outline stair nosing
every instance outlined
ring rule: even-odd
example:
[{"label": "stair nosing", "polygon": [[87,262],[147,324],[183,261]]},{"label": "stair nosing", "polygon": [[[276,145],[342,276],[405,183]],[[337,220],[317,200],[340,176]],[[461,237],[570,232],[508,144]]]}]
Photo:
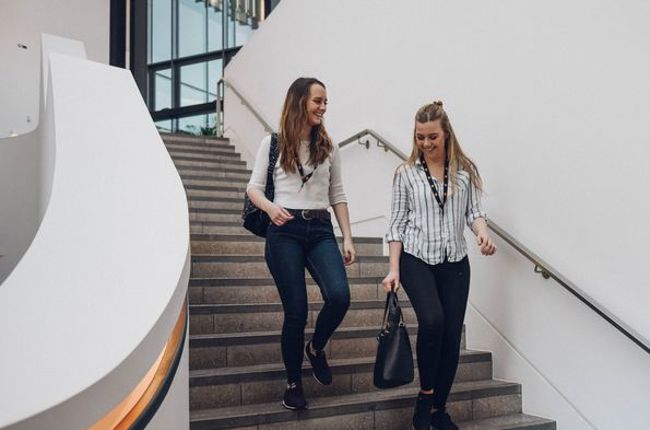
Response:
[{"label": "stair nosing", "polygon": [[[216,255],[199,253],[201,254],[192,254],[192,262],[197,263],[205,262],[226,263],[252,263],[265,262],[265,257],[260,255],[246,255],[242,254],[238,255]],[[357,256],[354,264],[369,263],[388,263],[388,256]]]},{"label": "stair nosing", "polygon": [[[382,391],[377,391],[316,398],[311,400],[309,409],[298,412],[298,418],[303,419],[319,418],[328,416],[411,407],[417,388],[412,387]],[[296,412],[283,410],[278,402],[268,402],[234,407],[194,410],[190,412],[190,423],[197,423],[222,419],[231,419],[233,426],[223,428],[233,428],[296,420]],[[482,381],[476,381],[469,383],[458,383],[453,386],[449,398],[450,402],[521,393],[521,385],[513,383],[504,383],[497,380],[485,380],[489,383],[481,386]],[[207,416],[210,412],[215,413],[222,412],[221,417]],[[471,385],[479,386],[471,389]]]},{"label": "stair nosing", "polygon": [[[190,277],[189,287],[238,287],[261,286],[274,286],[275,283],[272,277],[239,278],[217,277],[200,277],[194,278]],[[384,278],[377,276],[348,276],[348,282],[353,285],[368,284],[377,284]],[[311,277],[306,279],[308,285],[316,285],[316,283]]]},{"label": "stair nosing", "polygon": [[212,158],[200,157],[196,157],[191,155],[187,155],[181,154],[177,151],[167,149],[172,159],[177,160],[190,161],[205,162],[209,162],[227,165],[240,166],[245,166],[246,162],[239,159],[235,159],[235,157],[226,157],[228,158],[233,158],[224,160]]},{"label": "stair nosing", "polygon": [[[219,233],[215,234],[205,233],[191,233],[191,240],[196,241],[224,242],[228,241],[237,242],[264,242],[266,239],[251,234],[247,235],[237,234],[223,234]],[[383,244],[383,238],[367,237],[353,237],[353,243],[366,244]],[[342,237],[336,236],[338,242],[342,242]]]},{"label": "stair nosing", "polygon": [[[189,375],[190,386],[199,386],[233,384],[281,379],[287,376],[283,362],[241,366],[228,366],[212,368],[190,370]],[[375,357],[363,357],[332,359],[328,360],[329,366],[334,374],[345,374],[357,371],[370,372],[374,367]],[[483,363],[491,361],[492,357],[489,352],[479,351],[461,350],[459,364]],[[312,368],[309,363],[304,363],[302,370],[304,378],[310,376]],[[415,365],[417,365],[417,358],[414,352],[413,359]]]},{"label": "stair nosing", "polygon": [[[274,312],[283,312],[282,303],[278,302],[276,303],[241,303],[231,304],[227,303],[223,304],[190,304],[189,309],[190,315],[220,314]],[[385,309],[385,299],[375,299],[373,300],[354,300],[350,302],[349,310]],[[308,303],[308,310],[313,311],[321,309],[323,301],[312,301]],[[402,308],[412,308],[410,302],[404,301],[401,305]]]}]

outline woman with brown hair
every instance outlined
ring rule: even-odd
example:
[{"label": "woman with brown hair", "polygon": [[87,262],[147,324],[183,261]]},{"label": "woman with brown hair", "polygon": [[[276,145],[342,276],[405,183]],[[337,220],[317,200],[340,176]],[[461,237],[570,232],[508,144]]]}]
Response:
[{"label": "woman with brown hair", "polygon": [[[288,381],[282,404],[289,409],[301,409],[307,406],[302,387],[302,372],[303,350],[311,364],[314,377],[320,384],[328,385],[333,381],[324,350],[329,339],[342,320],[349,306],[350,297],[348,282],[344,266],[352,264],[356,258],[352,240],[347,203],[343,188],[338,147],[333,144],[324,127],[323,118],[327,108],[327,97],[325,85],[315,78],[300,78],[293,82],[287,93],[281,117],[277,143],[279,158],[273,170],[275,193],[273,202],[266,198],[264,192],[272,140],[276,135],[266,137],[261,143],[247,192],[253,204],[268,214],[271,220],[267,233],[265,252],[267,264],[276,284],[284,308],[284,320],[281,338],[281,348]],[[305,267],[320,288],[324,303],[316,322],[314,333],[310,341],[304,346],[304,335],[308,312],[308,306],[305,279]],[[338,248],[328,209],[331,205],[343,235],[343,259]]]},{"label": "woman with brown hair", "polygon": [[457,370],[462,329],[469,291],[470,270],[463,230],[466,223],[475,235],[482,255],[491,255],[497,250],[488,232],[485,213],[482,209],[480,197],[482,183],[475,164],[463,153],[441,101],[436,101],[419,109],[415,117],[412,154],[409,159],[397,169],[393,183],[391,218],[386,238],[389,243],[389,272],[383,281],[385,291],[398,289],[401,282],[414,308],[418,322],[418,329],[416,349],[421,389],[416,400],[413,422],[414,430],[459,430],[446,411],[446,402]]}]

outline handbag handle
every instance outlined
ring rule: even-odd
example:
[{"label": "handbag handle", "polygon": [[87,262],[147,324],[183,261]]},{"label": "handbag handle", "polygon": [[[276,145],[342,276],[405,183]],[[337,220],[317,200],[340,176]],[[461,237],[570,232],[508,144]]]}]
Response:
[{"label": "handbag handle", "polygon": [[382,331],[388,330],[389,324],[390,308],[394,309],[399,315],[399,321],[398,325],[403,326],[404,324],[403,316],[396,292],[391,290],[387,295],[384,314],[382,327]]}]

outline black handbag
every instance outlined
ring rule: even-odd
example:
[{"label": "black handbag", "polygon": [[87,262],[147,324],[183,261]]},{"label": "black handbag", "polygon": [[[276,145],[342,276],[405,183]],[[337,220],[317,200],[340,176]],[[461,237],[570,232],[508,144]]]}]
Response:
[{"label": "black handbag", "polygon": [[412,351],[410,341],[396,293],[392,291],[387,294],[383,325],[378,337],[378,346],[374,370],[373,384],[378,388],[392,388],[411,383],[414,379],[414,367]]},{"label": "black handbag", "polygon": [[[267,230],[270,223],[270,218],[266,213],[254,205],[246,193],[244,201],[244,207],[242,212],[243,226],[248,230],[254,234],[261,237],[266,237]],[[267,173],[267,179],[265,189],[265,195],[268,200],[273,201],[274,197],[274,193],[273,172],[279,155],[277,148],[277,133],[272,133],[269,155],[269,161]]]}]

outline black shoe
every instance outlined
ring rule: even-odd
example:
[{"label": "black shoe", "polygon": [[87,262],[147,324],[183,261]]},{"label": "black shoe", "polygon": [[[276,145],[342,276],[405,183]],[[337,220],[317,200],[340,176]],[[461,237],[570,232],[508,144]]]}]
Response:
[{"label": "black shoe", "polygon": [[308,406],[304,395],[301,383],[289,383],[285,392],[282,404],[286,408],[292,410],[297,410],[304,409]]},{"label": "black shoe", "polygon": [[444,408],[435,411],[431,416],[431,423],[434,430],[459,430],[459,428],[451,419],[449,415]]},{"label": "black shoe", "polygon": [[316,351],[316,354],[312,354],[309,347],[313,344],[310,340],[307,344],[305,348],[305,353],[311,364],[314,377],[316,381],[323,385],[330,385],[332,382],[332,375],[329,367],[327,361],[326,356],[324,351]]},{"label": "black shoe", "polygon": [[433,403],[433,394],[419,393],[416,401],[414,413],[412,423],[414,430],[429,430],[431,425],[431,411]]}]

